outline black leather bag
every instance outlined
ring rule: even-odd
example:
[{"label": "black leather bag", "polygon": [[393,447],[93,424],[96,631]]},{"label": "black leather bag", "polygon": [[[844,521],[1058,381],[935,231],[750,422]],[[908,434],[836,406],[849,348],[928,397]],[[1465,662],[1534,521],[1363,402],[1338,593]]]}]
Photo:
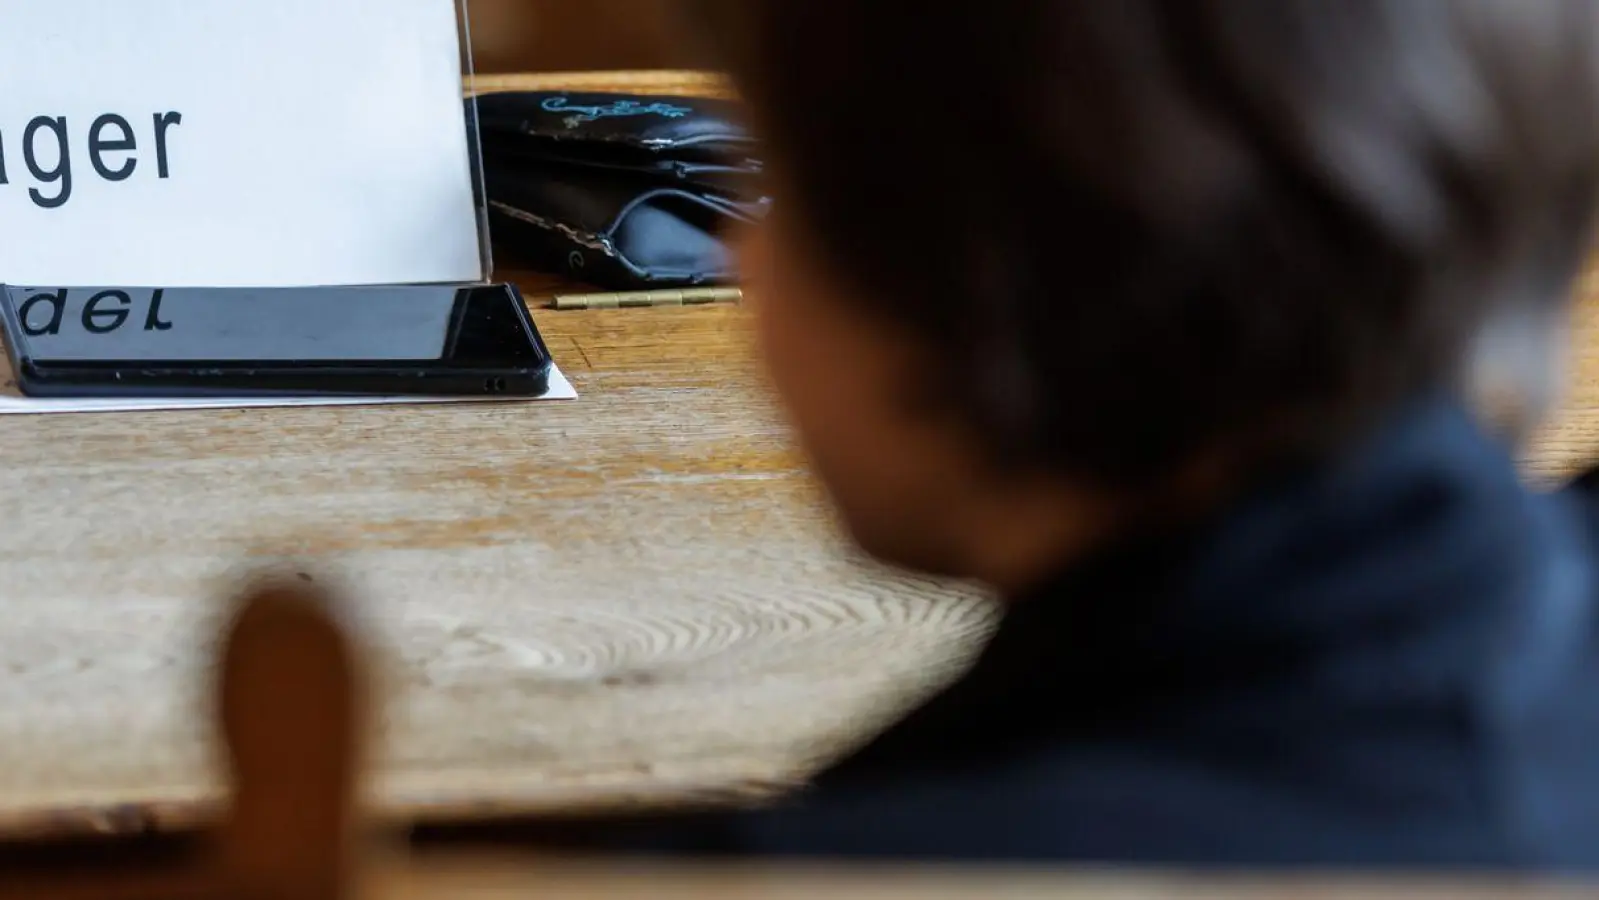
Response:
[{"label": "black leather bag", "polygon": [[709,99],[566,92],[513,92],[482,95],[476,99],[491,232],[496,246],[524,262],[614,291],[729,283],[737,278],[725,236],[732,225],[760,218],[769,203],[759,190],[760,164],[755,143],[736,123],[734,104]]}]

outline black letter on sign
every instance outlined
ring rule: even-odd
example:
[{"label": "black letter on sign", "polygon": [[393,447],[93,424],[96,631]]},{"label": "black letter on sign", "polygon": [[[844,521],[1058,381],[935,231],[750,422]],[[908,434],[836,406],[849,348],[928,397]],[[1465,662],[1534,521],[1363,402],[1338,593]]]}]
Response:
[{"label": "black letter on sign", "polygon": [[[89,333],[104,335],[113,332],[124,325],[129,317],[129,312],[127,308],[131,306],[132,301],[128,294],[121,291],[111,290],[94,295],[86,304],[82,317],[82,324]],[[105,311],[97,309],[102,301],[115,298],[124,309]],[[111,324],[100,324],[101,319],[109,319]]]},{"label": "black letter on sign", "polygon": [[164,322],[160,320],[160,306],[164,297],[164,289],[158,289],[153,293],[145,325],[145,332],[171,330],[173,326],[171,322]]},{"label": "black letter on sign", "polygon": [[9,184],[6,172],[5,155],[3,141],[0,141],[0,185],[5,185]]},{"label": "black letter on sign", "polygon": [[[90,158],[93,166],[100,176],[109,181],[116,182],[124,181],[133,175],[137,167],[137,158],[126,159],[119,168],[113,169],[106,165],[103,155],[106,151],[119,152],[133,152],[137,148],[130,124],[120,116],[108,113],[96,119],[90,130]],[[109,127],[120,129],[121,137],[112,141],[104,140],[101,133]]]},{"label": "black letter on sign", "polygon": [[[61,187],[57,196],[50,198],[37,189],[30,190],[30,195],[38,207],[49,209],[59,208],[69,201],[72,190],[72,175],[70,162],[67,121],[65,117],[56,118],[38,117],[31,121],[25,130],[23,139],[25,163],[35,178],[45,184],[60,182]],[[49,130],[57,137],[59,155],[56,167],[52,170],[45,170],[40,167],[37,156],[36,137],[41,130]]]},{"label": "black letter on sign", "polygon": [[164,114],[158,113],[154,115],[155,129],[157,145],[157,156],[159,177],[165,179],[169,177],[167,131],[170,126],[182,123],[182,114],[177,112],[169,112]]},{"label": "black letter on sign", "polygon": [[[45,293],[32,296],[21,305],[19,313],[24,333],[32,338],[46,335],[58,335],[63,319],[68,294],[68,290],[60,290],[55,293]],[[49,303],[52,309],[52,315],[47,324],[40,326],[32,319],[32,312],[38,303]]]}]

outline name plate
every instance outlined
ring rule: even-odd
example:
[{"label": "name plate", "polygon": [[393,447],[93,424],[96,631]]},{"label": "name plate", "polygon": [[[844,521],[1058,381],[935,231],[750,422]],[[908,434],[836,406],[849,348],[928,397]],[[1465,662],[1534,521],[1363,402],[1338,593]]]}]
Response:
[{"label": "name plate", "polygon": [[462,281],[486,279],[462,96],[460,41],[454,0],[6,0],[0,4],[0,211],[0,283],[269,287]]}]

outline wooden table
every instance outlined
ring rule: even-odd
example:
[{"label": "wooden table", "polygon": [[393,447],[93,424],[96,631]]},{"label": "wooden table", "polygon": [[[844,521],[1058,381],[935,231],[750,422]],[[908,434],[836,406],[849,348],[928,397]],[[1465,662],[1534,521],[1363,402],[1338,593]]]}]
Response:
[{"label": "wooden table", "polygon": [[[950,676],[991,621],[991,609],[968,589],[877,571],[848,557],[751,364],[742,309],[729,307],[534,313],[551,349],[582,395],[577,402],[0,418],[0,594],[0,834],[135,830],[192,819],[217,785],[199,702],[215,601],[242,570],[282,565],[346,582],[361,599],[372,639],[389,654],[388,702],[378,802],[394,815],[445,818],[482,813],[757,796],[786,786],[880,719]],[[692,92],[716,91],[714,79],[666,74],[566,78],[577,85]],[[505,271],[539,296],[551,279]]]},{"label": "wooden table", "polygon": [[[787,786],[956,673],[992,624],[993,608],[968,588],[874,569],[847,554],[751,363],[744,312],[737,307],[536,313],[553,352],[582,395],[577,402],[0,418],[0,593],[0,835],[135,831],[194,819],[218,786],[200,704],[217,599],[241,571],[276,565],[346,582],[360,598],[371,638],[387,652],[387,699],[377,804],[393,817],[446,819],[480,814],[756,797]],[[1571,408],[1529,454],[1529,470],[1546,477],[1568,471],[1599,444],[1599,360],[1586,353]],[[719,91],[713,79],[666,73],[563,78],[571,86],[686,92]],[[549,85],[549,79],[497,80],[486,87]],[[550,282],[522,273],[534,295]]]}]

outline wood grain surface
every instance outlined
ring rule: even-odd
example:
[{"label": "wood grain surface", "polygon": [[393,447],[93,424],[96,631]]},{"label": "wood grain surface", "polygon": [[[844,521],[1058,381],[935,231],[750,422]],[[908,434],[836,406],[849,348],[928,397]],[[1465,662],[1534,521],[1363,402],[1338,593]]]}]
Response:
[{"label": "wood grain surface", "polygon": [[[713,308],[535,313],[554,355],[583,395],[577,403],[0,417],[0,595],[0,832],[128,831],[188,821],[214,796],[217,769],[199,705],[217,602],[242,573],[277,566],[347,584],[374,642],[389,651],[377,802],[393,815],[450,817],[487,811],[744,797],[782,788],[911,699],[948,678],[991,623],[991,609],[967,589],[876,570],[848,558],[750,362],[743,309]],[[664,92],[703,92],[714,79],[668,75],[615,77],[586,85]],[[503,271],[542,293],[551,279]]]},{"label": "wood grain surface", "polygon": [[[968,588],[877,569],[848,554],[752,364],[744,310],[734,307],[536,313],[553,352],[582,395],[576,403],[234,411],[0,418],[0,835],[137,831],[194,820],[216,798],[218,765],[202,707],[218,602],[244,574],[271,567],[344,584],[373,643],[386,649],[375,802],[387,816],[436,819],[495,813],[756,798],[790,785],[959,672],[994,621],[992,605]],[[1581,350],[1568,409],[1529,451],[1529,471],[1547,478],[1572,470],[1599,447],[1599,350]],[[690,73],[486,80],[485,89],[558,85],[684,94],[725,90],[716,79]],[[535,293],[551,289],[551,279],[519,274]]]},{"label": "wood grain surface", "polygon": [[258,566],[284,566],[349,584],[376,642],[392,651],[381,782],[383,803],[406,813],[674,797],[784,783],[882,713],[943,678],[989,622],[989,608],[961,589],[871,570],[846,559],[786,434],[748,367],[739,308],[538,314],[539,325],[583,396],[577,403],[19,417],[0,419],[0,500],[8,525],[0,539],[5,614],[0,645],[0,823],[138,829],[150,817],[180,816],[215,783],[195,700],[206,673],[196,668],[218,598],[236,576]]}]

